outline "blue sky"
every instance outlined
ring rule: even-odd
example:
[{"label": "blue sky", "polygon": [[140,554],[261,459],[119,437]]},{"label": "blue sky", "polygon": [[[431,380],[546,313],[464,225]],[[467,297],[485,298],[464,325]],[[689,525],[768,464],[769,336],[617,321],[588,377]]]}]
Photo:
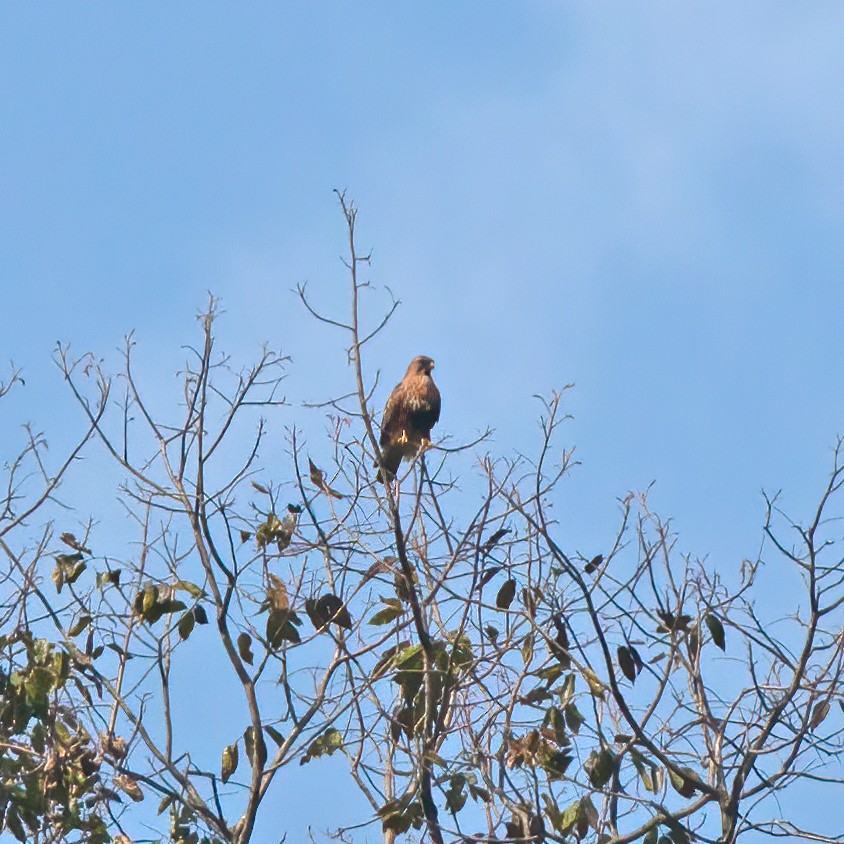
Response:
[{"label": "blue sky", "polygon": [[496,429],[493,452],[529,451],[536,443],[536,395],[573,381],[567,437],[581,459],[560,515],[574,545],[596,543],[616,524],[616,498],[656,481],[651,503],[674,522],[683,549],[730,568],[757,550],[763,516],[760,490],[784,489],[784,503],[797,518],[807,516],[829,468],[831,445],[844,428],[840,327],[844,306],[844,54],[844,7],[819,3],[610,4],[541,2],[246,4],[184,2],[173,4],[5,4],[0,11],[0,278],[4,304],[0,356],[23,366],[27,387],[7,402],[2,430],[30,418],[59,445],[76,422],[49,354],[57,339],[111,358],[124,333],[135,328],[150,384],[172,377],[196,331],[193,316],[211,290],[223,299],[222,345],[245,360],[266,340],[294,358],[289,396],[300,401],[346,385],[351,377],[336,341],[307,319],[290,290],[304,280],[327,308],[346,308],[342,222],[331,190],[344,187],[359,205],[361,245],[373,249],[372,281],[389,286],[404,304],[367,362],[391,386],[415,353],[433,355],[445,403],[440,431],[464,440],[488,425]]}]

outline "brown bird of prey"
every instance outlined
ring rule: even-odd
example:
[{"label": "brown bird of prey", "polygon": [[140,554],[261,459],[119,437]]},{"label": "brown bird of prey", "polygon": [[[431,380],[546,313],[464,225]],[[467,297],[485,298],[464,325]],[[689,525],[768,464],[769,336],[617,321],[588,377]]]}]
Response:
[{"label": "brown bird of prey", "polygon": [[380,444],[383,462],[387,475],[385,481],[395,476],[403,458],[411,459],[423,447],[429,445],[431,429],[439,419],[441,406],[441,395],[431,376],[435,364],[431,357],[417,356],[411,362],[402,381],[394,388],[385,406],[381,425]]}]

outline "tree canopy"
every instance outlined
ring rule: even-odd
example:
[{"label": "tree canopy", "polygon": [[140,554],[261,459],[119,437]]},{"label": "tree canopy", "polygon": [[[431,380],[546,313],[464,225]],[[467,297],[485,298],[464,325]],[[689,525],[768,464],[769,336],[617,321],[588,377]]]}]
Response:
[{"label": "tree canopy", "polygon": [[[323,313],[300,287],[301,305],[322,327],[346,337],[349,389],[308,409],[313,426],[287,425],[284,463],[265,459],[267,424],[287,412],[282,386],[290,360],[270,348],[244,367],[217,348],[218,304],[210,300],[180,379],[181,402],[165,409],[135,374],[135,340],[127,338],[120,371],[111,373],[98,357],[59,347],[55,358],[85,426],[76,445],[59,462],[32,429],[19,453],[6,453],[0,525],[3,567],[0,687],[0,825],[21,842],[161,841],[246,844],[269,800],[295,795],[301,766],[342,760],[343,781],[360,793],[369,810],[335,830],[313,825],[315,836],[343,841],[518,842],[733,842],[745,834],[840,841],[814,809],[828,785],[843,782],[840,676],[844,665],[840,521],[844,480],[840,440],[813,512],[794,520],[770,496],[760,553],[732,571],[680,553],[670,523],[651,510],[646,491],[621,497],[617,530],[599,548],[576,549],[560,526],[553,507],[574,459],[560,443],[567,389],[543,400],[538,442],[518,445],[519,456],[494,455],[485,436],[464,442],[435,441],[386,484],[381,481],[376,376],[366,366],[367,345],[385,330],[398,302],[373,315],[361,307],[369,256],[358,251],[355,207],[339,197],[348,232],[348,313]],[[85,501],[63,501],[62,484],[84,453],[95,453],[114,469],[132,542],[113,542]],[[242,720],[224,717],[197,742],[191,699],[219,696],[221,712],[244,712]],[[0,400],[20,384],[15,371],[0,388]],[[769,601],[786,582],[790,593]]]}]

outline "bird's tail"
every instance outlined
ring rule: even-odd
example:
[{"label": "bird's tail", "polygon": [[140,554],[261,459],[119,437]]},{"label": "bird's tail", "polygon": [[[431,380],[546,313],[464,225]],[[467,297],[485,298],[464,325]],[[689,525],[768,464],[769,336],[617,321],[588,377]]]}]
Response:
[{"label": "bird's tail", "polygon": [[[391,447],[387,446],[382,449],[382,457],[383,465],[379,473],[379,480],[386,484],[392,481],[395,477],[398,471],[403,456],[400,448]],[[377,461],[373,464],[377,469],[380,465]]]}]

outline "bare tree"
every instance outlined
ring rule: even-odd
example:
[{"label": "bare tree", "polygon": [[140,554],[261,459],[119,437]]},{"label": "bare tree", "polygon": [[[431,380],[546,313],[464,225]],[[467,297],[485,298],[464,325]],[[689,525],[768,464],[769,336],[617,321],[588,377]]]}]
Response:
[{"label": "bare tree", "polygon": [[[832,475],[808,527],[787,523],[800,541],[795,547],[780,538],[779,513],[771,500],[761,555],[727,576],[677,552],[670,526],[649,510],[646,494],[624,497],[618,533],[588,557],[564,550],[565,540],[550,514],[560,481],[571,467],[571,453],[555,447],[565,393],[553,394],[544,406],[536,458],[480,458],[484,484],[471,508],[451,471],[458,448],[426,451],[397,487],[375,485],[362,469],[373,454],[380,463],[362,351],[386,319],[366,334],[357,311],[368,256],[359,257],[355,239],[356,209],[339,197],[348,226],[352,313],[349,320],[321,314],[299,293],[313,315],[348,334],[358,398],[338,408],[360,433],[339,443],[337,472],[360,506],[355,518],[308,514],[320,535],[358,537],[378,526],[378,542],[367,541],[374,563],[365,576],[384,581],[369,625],[394,632],[390,647],[374,651],[355,682],[375,702],[366,718],[357,709],[343,731],[346,748],[354,747],[353,775],[382,821],[387,837],[423,825],[431,841],[595,839],[606,842],[689,840],[732,842],[747,831],[838,841],[812,828],[816,812],[783,819],[776,796],[788,785],[841,781],[841,731],[826,726],[842,665],[840,552],[834,530],[844,476],[837,444]],[[794,600],[782,618],[762,613],[781,573],[766,561],[771,553],[794,566]]]},{"label": "bare tree", "polygon": [[[96,359],[59,348],[56,359],[97,445],[121,475],[121,501],[134,533],[131,545],[116,542],[91,525],[57,538],[49,525],[25,554],[0,534],[8,562],[4,626],[13,628],[18,664],[40,668],[29,640],[47,642],[51,681],[44,694],[55,704],[72,701],[79,752],[94,766],[88,784],[101,841],[128,839],[143,795],[156,795],[174,841],[245,843],[254,839],[259,810],[287,769],[339,752],[372,811],[333,833],[344,842],[372,834],[440,842],[733,842],[746,832],[819,841],[841,840],[793,800],[783,813],[781,796],[842,782],[839,675],[842,669],[840,542],[838,531],[844,470],[837,445],[830,479],[808,524],[791,523],[770,499],[761,553],[730,572],[681,554],[669,525],[650,510],[646,493],[620,499],[618,531],[585,554],[552,517],[561,481],[572,467],[572,454],[558,445],[567,391],[552,394],[541,408],[541,433],[533,456],[492,457],[483,438],[467,443],[437,442],[384,485],[375,400],[379,380],[367,366],[368,345],[386,329],[398,304],[392,297],[373,319],[367,314],[369,255],[358,251],[355,206],[339,195],[348,234],[349,314],[325,313],[300,286],[300,302],[326,329],[343,333],[351,375],[348,392],[310,407],[304,419],[330,420],[326,442],[308,434],[282,393],[288,360],[266,348],[255,364],[242,369],[216,349],[216,301],[201,316],[201,343],[187,351],[178,412],[167,411],[134,371],[134,340],[127,339],[120,373],[112,377]],[[225,725],[226,741],[196,743],[174,689],[189,674],[200,695],[215,687],[239,701],[244,722]],[[50,500],[71,459],[24,499],[10,480],[4,523],[31,529],[31,516]],[[286,420],[288,462],[281,466],[264,461],[265,418]],[[49,822],[28,830],[35,841],[63,841],[78,833]],[[18,797],[4,791],[6,826],[22,840]],[[789,593],[775,605],[768,597],[789,576]],[[201,679],[189,672],[198,659],[209,667]],[[51,554],[51,584],[43,565]]]}]

